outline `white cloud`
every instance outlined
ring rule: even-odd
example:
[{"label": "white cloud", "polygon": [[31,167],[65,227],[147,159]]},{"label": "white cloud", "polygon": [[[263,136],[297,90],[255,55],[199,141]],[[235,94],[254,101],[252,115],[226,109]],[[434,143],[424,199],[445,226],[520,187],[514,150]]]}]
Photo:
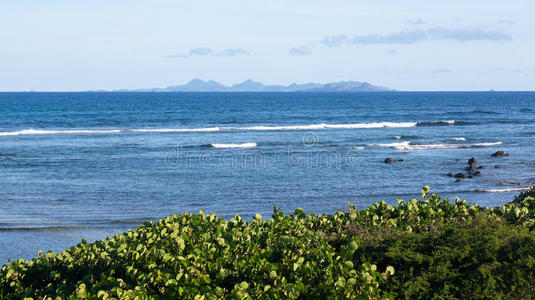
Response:
[{"label": "white cloud", "polygon": [[226,57],[242,55],[248,55],[251,53],[241,48],[224,49],[223,51],[217,52],[210,48],[195,48],[190,50],[186,53],[181,54],[169,55],[164,56],[164,58],[186,58],[196,56],[215,56]]},{"label": "white cloud", "polygon": [[295,47],[294,47],[289,50],[289,54],[292,55],[311,55],[312,51],[312,48],[315,46],[314,43],[309,43],[301,46]]},{"label": "white cloud", "polygon": [[[388,45],[401,44],[412,44],[429,40],[450,40],[458,42],[479,41],[508,41],[512,40],[511,34],[496,30],[488,30],[479,28],[475,29],[452,29],[440,27],[436,27],[425,30],[424,29],[414,30],[406,30],[399,32],[384,34],[376,34],[360,35],[349,37],[346,35],[334,35],[323,38],[319,43],[327,47],[340,47],[346,45],[363,45],[384,44]],[[300,46],[291,48],[289,53],[296,55],[310,55],[316,43],[310,43]]]},{"label": "white cloud", "polygon": [[453,71],[449,69],[435,69],[437,70],[433,70],[432,73],[435,74],[441,74],[452,73]]}]

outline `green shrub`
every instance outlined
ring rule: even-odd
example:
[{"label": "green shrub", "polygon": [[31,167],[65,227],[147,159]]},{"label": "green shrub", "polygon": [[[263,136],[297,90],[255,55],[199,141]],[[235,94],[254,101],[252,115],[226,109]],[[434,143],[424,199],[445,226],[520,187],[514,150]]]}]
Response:
[{"label": "green shrub", "polygon": [[499,208],[493,210],[496,214],[501,216],[508,220],[511,224],[520,224],[528,226],[532,229],[535,229],[535,187],[533,187],[523,192],[518,196],[510,203]]},{"label": "green shrub", "polygon": [[50,252],[28,261],[18,260],[2,267],[0,271],[0,298],[13,299],[49,297],[103,299],[140,299],[155,298],[216,299],[220,298],[257,299],[308,298],[368,299],[391,298],[408,299],[451,298],[473,298],[488,299],[532,298],[535,293],[535,266],[534,205],[533,189],[523,193],[512,202],[500,208],[490,209],[468,204],[458,199],[451,201],[429,193],[429,187],[424,187],[421,200],[399,201],[395,207],[382,202],[360,211],[350,204],[349,210],[329,215],[307,214],[299,208],[291,215],[285,215],[276,209],[270,220],[264,220],[258,215],[248,222],[238,216],[228,221],[206,213],[174,215],[154,223],[147,223],[131,231],[89,244],[85,241],[58,254]]},{"label": "green shrub", "polygon": [[357,244],[353,242],[337,250],[331,246],[320,232],[313,230],[315,224],[323,224],[330,217],[324,216],[306,215],[302,210],[298,210],[289,217],[277,211],[269,221],[265,221],[258,215],[249,223],[237,216],[229,221],[205,213],[176,215],[153,224],[146,224],[132,231],[90,244],[84,242],[59,254],[51,252],[27,262],[19,260],[3,267],[0,273],[0,295],[9,298],[60,296],[64,297],[101,298],[119,297],[133,299],[137,296],[153,298],[193,298],[200,296],[207,298],[235,297],[240,298],[325,298],[339,295],[345,298],[380,297],[378,282],[393,272],[391,267],[380,273],[375,266],[368,263],[355,265],[351,260],[352,254],[357,248]]}]

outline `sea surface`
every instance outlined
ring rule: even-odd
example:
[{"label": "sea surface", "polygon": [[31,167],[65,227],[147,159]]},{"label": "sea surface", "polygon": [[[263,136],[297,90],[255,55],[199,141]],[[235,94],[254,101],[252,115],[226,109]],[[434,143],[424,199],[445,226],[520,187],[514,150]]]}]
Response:
[{"label": "sea surface", "polygon": [[[535,93],[520,92],[442,93],[381,92],[377,93],[0,93],[0,265],[11,259],[34,257],[39,249],[59,252],[85,238],[91,241],[134,228],[144,222],[183,212],[196,212],[202,209],[229,219],[237,214],[249,219],[258,212],[269,219],[275,205],[285,212],[293,212],[298,206],[308,212],[329,213],[348,208],[348,201],[362,209],[379,200],[394,204],[397,198],[408,200],[421,197],[420,189],[427,184],[440,195],[463,198],[470,202],[492,207],[505,204],[522,190],[535,183]],[[483,176],[457,182],[446,174],[462,172],[471,157],[477,157]],[[511,154],[505,158],[492,158],[491,154],[499,149]],[[388,156],[397,161],[391,164],[383,163]]]}]

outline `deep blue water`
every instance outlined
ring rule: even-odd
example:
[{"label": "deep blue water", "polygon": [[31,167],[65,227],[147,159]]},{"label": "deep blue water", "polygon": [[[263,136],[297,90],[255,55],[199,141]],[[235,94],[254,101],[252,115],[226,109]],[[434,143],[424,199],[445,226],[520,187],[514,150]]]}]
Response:
[{"label": "deep blue water", "polygon": [[[135,227],[143,222],[186,211],[195,212],[202,209],[230,219],[236,213],[248,218],[257,213],[270,217],[274,204],[289,213],[299,206],[309,212],[328,213],[347,208],[349,201],[363,208],[376,201],[395,203],[396,198],[410,199],[419,197],[421,187],[427,183],[436,192],[451,197],[456,195],[471,202],[486,206],[501,205],[509,201],[523,188],[535,183],[535,93],[397,93],[6,93],[0,93],[0,265],[10,259],[34,257],[39,249],[60,251],[79,242],[83,237],[94,240]],[[482,176],[456,183],[447,173],[461,172],[472,155],[485,167]],[[511,156],[502,159],[490,158],[497,149],[507,151]],[[382,163],[386,157],[406,160],[392,164]]]}]

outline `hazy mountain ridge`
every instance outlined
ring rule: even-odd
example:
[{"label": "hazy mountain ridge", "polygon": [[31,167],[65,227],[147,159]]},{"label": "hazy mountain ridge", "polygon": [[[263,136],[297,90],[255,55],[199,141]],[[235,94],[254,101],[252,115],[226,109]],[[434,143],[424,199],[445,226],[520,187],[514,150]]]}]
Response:
[{"label": "hazy mountain ridge", "polygon": [[170,86],[165,88],[142,89],[128,90],[118,90],[121,91],[146,92],[299,92],[366,92],[389,91],[393,91],[392,89],[385,87],[373,85],[367,82],[351,81],[342,81],[323,84],[317,83],[311,83],[299,84],[293,83],[287,86],[281,85],[268,85],[249,79],[243,82],[230,86],[226,86],[218,82],[211,80],[206,81],[199,79],[194,79],[183,85]]}]

